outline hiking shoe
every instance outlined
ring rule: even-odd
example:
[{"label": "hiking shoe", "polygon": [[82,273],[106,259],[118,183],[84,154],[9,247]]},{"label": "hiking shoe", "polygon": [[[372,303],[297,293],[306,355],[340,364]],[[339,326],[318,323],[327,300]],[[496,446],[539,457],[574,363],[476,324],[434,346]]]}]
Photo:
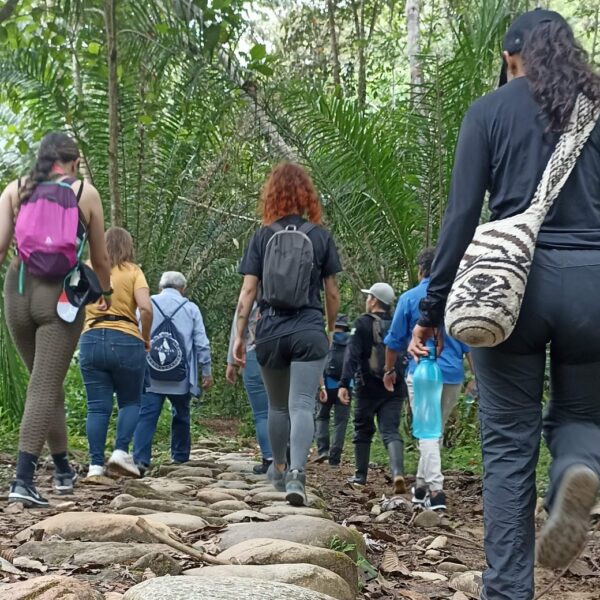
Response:
[{"label": "hiking shoe", "polygon": [[64,495],[73,494],[74,485],[78,478],[78,474],[71,469],[71,471],[67,473],[55,473],[53,480],[53,487],[55,491],[59,494]]},{"label": "hiking shoe", "polygon": [[16,480],[11,483],[8,499],[8,503],[22,503],[27,508],[49,508],[49,502],[39,494],[34,486],[26,484],[20,480]]},{"label": "hiking shoe", "polygon": [[411,501],[413,505],[422,506],[425,504],[427,497],[428,489],[424,486],[415,486],[411,488],[412,497]]},{"label": "hiking shoe", "polygon": [[151,466],[141,463],[136,463],[136,465],[140,474],[140,478],[143,478]]},{"label": "hiking shoe", "polygon": [[537,561],[541,566],[552,569],[564,568],[570,563],[572,559],[582,551],[586,544],[590,525],[590,513],[595,503],[596,496],[600,488],[600,479],[593,470],[586,466],[576,465],[569,468],[564,475],[558,491],[554,506],[551,510],[550,516],[543,527],[537,543]]},{"label": "hiking shoe", "polygon": [[115,450],[112,454],[107,464],[107,469],[116,474],[126,477],[140,478],[140,473],[138,468],[135,464],[132,456],[123,450]]},{"label": "hiking shoe", "polygon": [[425,507],[432,511],[442,511],[447,509],[446,504],[446,497],[444,492],[440,490],[430,495],[425,501]]},{"label": "hiking shoe", "polygon": [[329,458],[329,453],[325,452],[318,454],[318,456],[314,458],[312,462],[315,464],[320,464],[326,462]]},{"label": "hiking shoe", "polygon": [[331,468],[340,468],[340,465],[341,467],[340,461],[335,461],[330,459],[328,463]]},{"label": "hiking shoe", "polygon": [[268,470],[270,465],[273,461],[272,459],[267,459],[263,458],[262,463],[253,467],[253,473],[257,475],[264,474],[266,474]]},{"label": "hiking shoe", "polygon": [[348,478],[347,483],[355,485],[365,486],[367,482],[366,477],[356,474],[349,479]]},{"label": "hiking shoe", "polygon": [[286,492],[286,478],[287,468],[283,471],[278,471],[275,467],[274,462],[271,462],[268,468],[267,473],[268,478],[276,490],[282,492]]},{"label": "hiking shoe", "polygon": [[398,476],[394,476],[393,482],[394,486],[394,495],[400,495],[406,493],[406,485],[404,477],[400,475],[396,475]]},{"label": "hiking shoe", "polygon": [[286,496],[286,501],[290,503],[293,506],[303,506],[307,505],[307,500],[305,492],[305,480],[306,478],[305,473],[297,470],[294,470],[287,473],[285,486]]},{"label": "hiking shoe", "polygon": [[86,479],[89,478],[101,476],[104,476],[105,471],[104,466],[100,465],[90,465],[88,471],[88,475],[87,473]]}]

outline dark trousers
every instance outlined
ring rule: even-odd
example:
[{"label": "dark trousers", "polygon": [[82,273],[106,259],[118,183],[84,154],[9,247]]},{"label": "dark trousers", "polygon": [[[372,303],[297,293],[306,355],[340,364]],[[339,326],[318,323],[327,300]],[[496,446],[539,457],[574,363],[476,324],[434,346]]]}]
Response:
[{"label": "dark trousers", "polygon": [[[342,404],[339,400],[338,395],[338,388],[333,389],[327,389],[327,399],[325,403],[319,403],[316,419],[316,438],[318,454],[329,454],[329,461],[334,464],[339,464],[342,454],[350,411],[350,406]],[[334,428],[332,440],[330,444],[330,419],[332,408],[334,413]]]},{"label": "dark trousers", "polygon": [[171,447],[171,457],[173,461],[183,463],[189,460],[191,446],[190,423],[190,394],[176,395],[169,395],[145,392],[142,397],[139,421],[135,431],[133,456],[136,463],[146,466],[150,465],[153,439],[165,398],[169,398],[172,408]]},{"label": "dark trousers", "polygon": [[[572,465],[586,465],[600,474],[600,305],[597,298],[600,287],[600,251],[566,251],[537,249],[516,329],[506,342],[494,348],[472,349],[480,396],[480,412],[484,469],[484,500],[485,546],[488,568],[484,575],[484,590],[481,597],[486,600],[531,600],[534,595],[534,565],[536,485],[535,475],[542,429],[552,455],[551,483],[546,502],[550,511],[564,472]],[[542,417],[542,400],[547,347],[550,343],[550,401]]]},{"label": "dark trousers", "polygon": [[403,442],[399,432],[402,409],[403,398],[398,395],[389,393],[383,389],[379,390],[371,386],[361,386],[356,391],[356,396],[354,400],[354,433],[353,440],[354,444],[371,443],[376,430],[375,425],[375,419],[377,419],[377,425],[382,441],[386,447],[391,442]]}]

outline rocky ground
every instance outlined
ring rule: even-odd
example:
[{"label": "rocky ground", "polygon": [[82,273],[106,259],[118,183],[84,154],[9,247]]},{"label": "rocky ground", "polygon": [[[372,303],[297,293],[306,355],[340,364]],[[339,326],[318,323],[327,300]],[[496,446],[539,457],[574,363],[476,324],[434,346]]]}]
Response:
[{"label": "rocky ground", "polygon": [[[388,498],[389,484],[382,469],[373,468],[369,485],[364,489],[355,489],[345,483],[352,466],[333,469],[326,465],[309,466],[310,507],[291,508],[263,477],[252,474],[254,454],[236,446],[231,435],[221,439],[198,440],[190,463],[184,466],[163,465],[143,481],[103,479],[95,485],[79,484],[73,497],[54,496],[50,491],[51,469],[39,474],[40,487],[52,501],[51,511],[26,510],[19,505],[6,506],[0,516],[0,600],[145,600],[222,599],[234,595],[239,600],[351,600],[356,598],[422,600],[477,598],[474,593],[484,562],[482,550],[481,481],[476,477],[460,473],[448,473],[449,513],[444,519],[430,512],[413,513],[408,497]],[[600,600],[600,534],[595,533],[586,552],[544,598],[551,600]],[[540,570],[537,574],[538,590],[543,590],[556,574]]]}]

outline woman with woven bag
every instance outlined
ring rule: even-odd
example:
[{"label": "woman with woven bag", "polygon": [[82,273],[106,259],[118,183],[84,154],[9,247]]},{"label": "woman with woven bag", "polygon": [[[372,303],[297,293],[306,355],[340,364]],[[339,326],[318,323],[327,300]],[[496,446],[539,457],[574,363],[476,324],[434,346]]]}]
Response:
[{"label": "woman with woven bag", "polygon": [[[421,302],[421,315],[409,349],[415,358],[426,355],[425,343],[444,322],[449,333],[472,346],[479,389],[484,475],[485,548],[488,568],[483,577],[482,600],[531,600],[534,596],[534,567],[536,486],[535,475],[542,429],[552,455],[551,482],[545,502],[550,515],[537,540],[537,560],[543,567],[564,568],[586,545],[592,508],[600,485],[600,397],[597,384],[600,365],[600,304],[596,298],[600,284],[600,127],[596,126],[600,103],[600,78],[591,68],[568,23],[557,13],[538,9],[520,16],[505,35],[501,87],[475,102],[465,116],[458,143],[448,206],[441,232],[427,297]],[[547,347],[550,346],[551,386],[550,402],[542,420],[542,401]],[[478,227],[485,191],[489,191],[490,222]]]}]

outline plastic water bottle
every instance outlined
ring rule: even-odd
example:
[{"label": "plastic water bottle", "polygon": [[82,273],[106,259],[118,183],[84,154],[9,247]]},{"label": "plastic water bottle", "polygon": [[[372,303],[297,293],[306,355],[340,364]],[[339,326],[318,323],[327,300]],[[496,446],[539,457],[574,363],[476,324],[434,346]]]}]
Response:
[{"label": "plastic water bottle", "polygon": [[442,435],[442,416],[441,399],[443,387],[442,373],[436,360],[436,350],[434,344],[429,344],[429,356],[421,358],[413,374],[413,389],[414,393],[413,410],[413,435],[419,439],[439,439]]}]

